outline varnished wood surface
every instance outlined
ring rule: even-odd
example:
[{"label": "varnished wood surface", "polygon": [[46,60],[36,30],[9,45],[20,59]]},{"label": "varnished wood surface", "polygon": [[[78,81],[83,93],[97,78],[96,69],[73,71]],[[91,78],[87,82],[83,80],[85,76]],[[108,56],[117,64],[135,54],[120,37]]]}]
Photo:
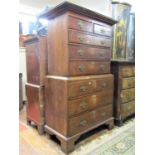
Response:
[{"label": "varnished wood surface", "polygon": [[68,11],[70,11],[78,14],[83,15],[87,17],[92,18],[101,22],[103,22],[110,25],[113,25],[118,22],[117,21],[109,17],[105,16],[104,15],[91,10],[75,4],[65,1],[67,2],[63,2],[53,8],[52,8],[49,10],[43,12],[38,15],[38,18],[44,18],[51,19],[61,15],[62,14]]},{"label": "varnished wood surface", "polygon": [[46,36],[36,36],[34,37],[29,39],[25,41],[26,51],[26,55],[27,73],[27,82],[30,83],[38,85],[44,85],[44,82],[45,76],[47,73],[47,43]]},{"label": "varnished wood surface", "polygon": [[134,102],[135,98],[135,67],[134,62],[122,61],[119,62],[117,59],[117,61],[113,60],[111,63],[111,71],[114,76],[114,117],[119,123],[117,124],[122,124],[122,121],[126,119],[129,116],[133,115],[135,111],[134,110],[135,106]]},{"label": "varnished wood surface", "polygon": [[97,60],[110,61],[111,53],[111,52],[110,48],[96,48],[82,45],[78,45],[72,44],[74,45],[69,45],[69,56],[70,60]]},{"label": "varnished wood surface", "polygon": [[83,32],[79,31],[71,30],[69,30],[69,42],[72,43],[76,43],[80,44],[91,45],[105,47],[111,47],[111,45],[112,43],[110,38],[108,37],[104,37],[87,34]]},{"label": "varnished wood surface", "polygon": [[79,98],[79,99],[72,100],[68,101],[68,110],[69,116],[74,116],[80,113],[85,113],[83,112],[88,111],[100,106],[106,106],[104,105],[112,104],[113,102],[113,89],[109,89],[109,90],[97,92],[87,96]]},{"label": "varnished wood surface", "polygon": [[90,127],[102,121],[104,121],[112,117],[112,104],[110,105],[104,106],[94,110],[90,112],[88,112],[84,114],[77,117],[76,117],[69,119],[69,136],[71,136],[89,128]]},{"label": "varnished wood surface", "polygon": [[69,75],[73,76],[86,75],[93,75],[106,74],[110,73],[110,62],[96,61],[70,61],[69,64]]},{"label": "varnished wood surface", "polygon": [[27,103],[27,119],[33,121],[38,125],[44,125],[44,107],[45,103],[44,98],[44,88],[43,86],[33,85],[27,83],[26,86]]}]

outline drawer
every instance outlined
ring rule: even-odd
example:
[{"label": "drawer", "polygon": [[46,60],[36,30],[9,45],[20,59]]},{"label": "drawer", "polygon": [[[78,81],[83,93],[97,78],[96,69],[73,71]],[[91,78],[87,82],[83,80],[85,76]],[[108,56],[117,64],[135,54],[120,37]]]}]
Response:
[{"label": "drawer", "polygon": [[95,79],[91,79],[90,77],[90,79],[73,81],[68,83],[68,98],[70,99],[80,96],[86,95],[90,93],[93,93],[97,91],[101,91],[104,90],[104,91],[109,89],[113,89],[113,75],[109,74],[109,75],[102,76],[102,78]]},{"label": "drawer", "polygon": [[128,102],[135,99],[135,90],[133,87],[132,89],[122,90],[120,95],[122,103]]},{"label": "drawer", "polygon": [[128,66],[126,67],[122,67],[121,70],[121,76],[124,77],[130,77],[135,75],[134,71],[134,67]]},{"label": "drawer", "polygon": [[83,31],[92,32],[93,30],[93,24],[90,22],[77,18],[69,16],[68,24],[68,28],[79,30]]},{"label": "drawer", "polygon": [[100,35],[111,36],[112,32],[111,34],[111,28],[109,27],[104,26],[96,24],[94,24],[94,33],[95,33]]},{"label": "drawer", "polygon": [[135,113],[135,101],[132,101],[121,105],[122,118],[124,119],[125,118]]},{"label": "drawer", "polygon": [[111,47],[111,39],[109,38],[103,37],[99,37],[92,35],[91,35],[84,33],[76,31],[70,30],[69,31],[69,42],[72,43],[86,44],[89,45],[101,46],[106,47]]},{"label": "drawer", "polygon": [[96,61],[70,61],[69,64],[69,71],[70,75],[74,76],[77,75],[90,75],[101,74],[110,73],[110,62]]},{"label": "drawer", "polygon": [[110,90],[107,90],[96,93],[93,94],[85,97],[83,97],[79,99],[69,101],[68,104],[69,105],[68,110],[69,116],[72,116],[78,114],[82,112],[86,112],[85,111],[93,109],[99,106],[104,106],[110,104],[112,104],[113,100],[113,89],[108,89]]},{"label": "drawer", "polygon": [[82,115],[69,119],[69,136],[71,136],[83,131],[93,126],[94,125],[98,124],[98,123],[106,120],[110,118],[111,116],[112,118],[112,105],[107,105],[109,106],[101,107],[99,108],[90,112],[88,112]]},{"label": "drawer", "polygon": [[89,60],[93,59],[94,60],[103,60],[110,61],[111,56],[111,52],[110,48],[95,48],[83,46],[78,46],[70,45],[69,48],[69,56],[70,60]]},{"label": "drawer", "polygon": [[121,85],[122,89],[134,88],[135,86],[135,77],[132,77],[128,78],[123,78],[122,81],[122,87]]}]

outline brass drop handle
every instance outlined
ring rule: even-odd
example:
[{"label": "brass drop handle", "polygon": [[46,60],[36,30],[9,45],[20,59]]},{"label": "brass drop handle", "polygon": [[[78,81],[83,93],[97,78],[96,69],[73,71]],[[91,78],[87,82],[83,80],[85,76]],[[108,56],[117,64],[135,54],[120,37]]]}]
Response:
[{"label": "brass drop handle", "polygon": [[77,24],[78,24],[79,28],[82,29],[84,28],[84,24],[80,19]]},{"label": "brass drop handle", "polygon": [[104,45],[105,43],[106,42],[102,40],[100,41],[101,45]]},{"label": "brass drop handle", "polygon": [[102,51],[100,51],[99,54],[100,57],[103,57],[104,56],[104,52]]},{"label": "brass drop handle", "polygon": [[85,66],[83,65],[79,65],[78,68],[80,72],[84,72],[85,70]]},{"label": "brass drop handle", "polygon": [[100,71],[104,71],[105,67],[104,65],[100,65]]},{"label": "brass drop handle", "polygon": [[131,106],[129,106],[128,105],[127,110],[131,110]]},{"label": "brass drop handle", "polygon": [[107,87],[107,83],[105,82],[103,82],[102,85],[103,88]]},{"label": "brass drop handle", "polygon": [[79,125],[84,127],[85,126],[87,125],[87,121],[85,120],[81,120],[79,124]]},{"label": "brass drop handle", "polygon": [[105,29],[101,29],[100,31],[101,33],[105,33]]},{"label": "brass drop handle", "polygon": [[80,36],[78,36],[80,43],[84,43],[84,38]]},{"label": "brass drop handle", "polygon": [[84,51],[80,49],[81,50],[78,50],[79,55],[82,56],[84,55]]},{"label": "brass drop handle", "polygon": [[87,90],[86,86],[80,86],[80,90],[81,92],[85,92]]},{"label": "brass drop handle", "polygon": [[83,101],[80,105],[81,108],[85,110],[89,107],[88,106],[87,103]]},{"label": "brass drop handle", "polygon": [[106,116],[106,112],[104,112],[100,114],[102,115],[100,116],[105,117]]}]

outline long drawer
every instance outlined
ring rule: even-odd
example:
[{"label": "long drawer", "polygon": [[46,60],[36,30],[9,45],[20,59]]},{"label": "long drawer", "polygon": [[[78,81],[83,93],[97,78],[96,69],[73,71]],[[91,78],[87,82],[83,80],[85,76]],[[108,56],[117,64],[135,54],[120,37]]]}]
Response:
[{"label": "long drawer", "polygon": [[88,112],[84,114],[77,117],[76,117],[69,119],[69,136],[71,136],[87,129],[94,125],[98,124],[99,122],[104,121],[109,118],[112,117],[112,104],[110,105],[104,106],[96,109],[90,112]]},{"label": "long drawer", "polygon": [[135,99],[135,89],[133,88],[131,89],[122,90],[120,95],[121,99],[121,102],[124,103],[128,102]]},{"label": "long drawer", "polygon": [[122,67],[121,70],[121,76],[124,77],[134,77],[135,75],[135,67],[133,66],[125,66],[127,67]]},{"label": "long drawer", "polygon": [[69,30],[69,42],[72,43],[76,43],[83,44],[92,45],[106,47],[111,47],[111,39],[107,37],[101,37],[92,35],[77,31]]},{"label": "long drawer", "polygon": [[123,89],[134,88],[135,86],[135,77],[131,77],[127,78],[122,78],[121,83],[122,81],[121,85],[122,90]]},{"label": "long drawer", "polygon": [[90,75],[101,74],[110,73],[110,62],[96,61],[70,61],[69,64],[69,71],[70,75],[74,76],[77,75]]},{"label": "long drawer", "polygon": [[135,101],[132,101],[121,105],[122,117],[123,119],[135,113]]},{"label": "long drawer", "polygon": [[82,97],[79,99],[69,101],[68,104],[69,105],[68,110],[69,116],[72,116],[88,110],[90,110],[99,106],[106,106],[104,105],[112,104],[113,100],[113,90],[111,89],[109,90],[103,91],[89,95],[85,97]]},{"label": "long drawer", "polygon": [[103,60],[110,61],[111,53],[110,48],[94,48],[85,46],[81,46],[69,45],[69,56],[70,60],[92,60],[90,59],[97,60]]},{"label": "long drawer", "polygon": [[93,93],[97,91],[103,91],[101,90],[107,91],[109,89],[113,89],[113,75],[109,74],[109,75],[102,76],[101,78],[95,79],[89,79],[73,81],[68,83],[68,98],[70,99],[80,96],[86,95],[90,93]]}]

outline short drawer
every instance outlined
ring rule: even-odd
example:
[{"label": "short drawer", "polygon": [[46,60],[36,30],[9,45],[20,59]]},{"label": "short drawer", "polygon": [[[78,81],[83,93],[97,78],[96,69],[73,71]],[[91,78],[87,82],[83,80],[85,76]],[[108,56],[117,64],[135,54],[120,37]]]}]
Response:
[{"label": "short drawer", "polygon": [[96,61],[70,61],[69,64],[69,71],[70,75],[74,76],[83,75],[94,75],[99,74],[110,73],[110,62]]},{"label": "short drawer", "polygon": [[111,36],[112,32],[111,34],[111,28],[109,27],[104,26],[96,24],[94,24],[94,33],[95,33],[100,35]]},{"label": "short drawer", "polygon": [[112,104],[113,100],[113,89],[108,89],[110,90],[107,90],[96,93],[93,94],[85,97],[83,97],[79,99],[69,101],[68,104],[69,105],[68,110],[69,116],[72,116],[78,114],[82,112],[86,112],[85,111],[93,109],[99,106],[105,106],[109,104]]},{"label": "short drawer", "polygon": [[121,107],[122,119],[123,119],[129,116],[134,114],[135,112],[135,101],[132,101],[121,105]]},{"label": "short drawer", "polygon": [[110,61],[111,56],[111,52],[110,48],[95,48],[84,46],[80,46],[70,45],[69,48],[69,56],[70,60],[101,60]]},{"label": "short drawer", "polygon": [[68,24],[68,28],[79,30],[83,31],[92,32],[93,30],[93,24],[90,22],[77,18],[69,16]]},{"label": "short drawer", "polygon": [[128,102],[135,99],[135,90],[133,87],[132,89],[122,90],[120,95],[121,99],[121,102],[124,103]]},{"label": "short drawer", "polygon": [[135,86],[135,77],[130,77],[128,78],[124,78],[120,81],[122,81],[121,88],[123,89],[134,88]]},{"label": "short drawer", "polygon": [[134,67],[132,66],[125,66],[127,67],[122,67],[121,70],[121,76],[124,77],[128,77],[135,76],[134,69]]},{"label": "short drawer", "polygon": [[109,89],[113,89],[113,75],[109,74],[109,75],[102,76],[101,78],[95,79],[91,79],[90,77],[90,79],[74,81],[68,83],[68,99],[70,99],[81,96],[86,95],[90,93],[94,93],[95,92],[104,90],[104,91]]},{"label": "short drawer", "polygon": [[69,119],[69,136],[71,136],[78,133],[83,131],[93,126],[94,125],[98,124],[100,122],[105,121],[111,117],[112,117],[112,105],[107,105],[109,106],[101,107],[99,108],[90,112],[88,112],[82,115]]},{"label": "short drawer", "polygon": [[70,30],[69,31],[69,42],[72,43],[76,43],[83,44],[92,45],[106,47],[111,47],[111,39],[106,37],[102,37],[91,35],[84,33],[76,31]]}]

